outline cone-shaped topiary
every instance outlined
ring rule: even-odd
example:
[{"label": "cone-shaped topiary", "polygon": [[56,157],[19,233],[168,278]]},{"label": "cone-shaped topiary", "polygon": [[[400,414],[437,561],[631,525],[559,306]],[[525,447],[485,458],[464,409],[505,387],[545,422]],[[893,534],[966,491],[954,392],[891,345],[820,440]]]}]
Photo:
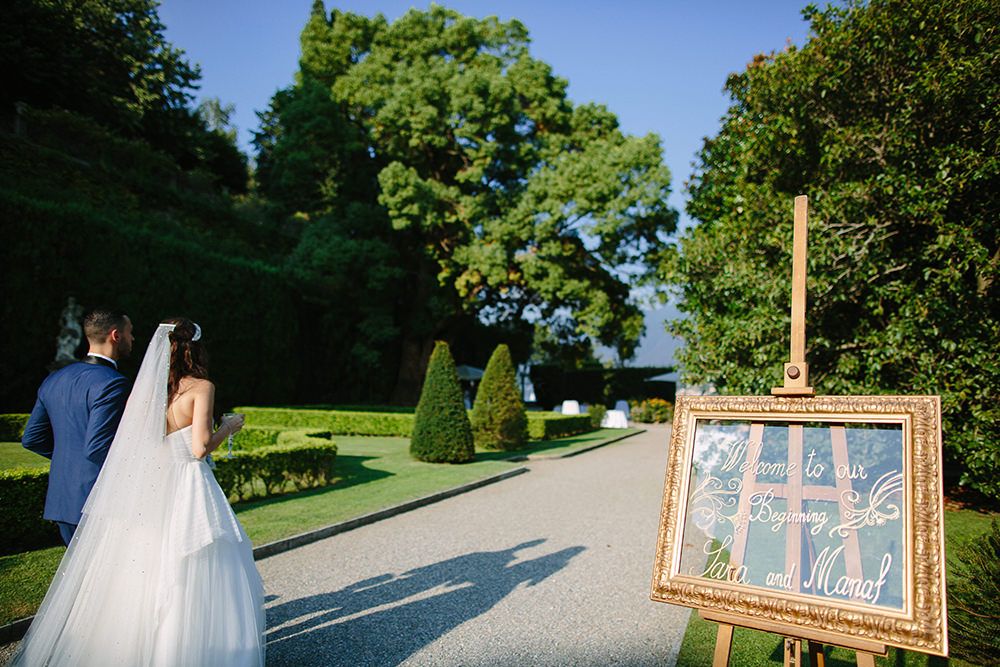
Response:
[{"label": "cone-shaped topiary", "polygon": [[420,398],[416,409],[414,425],[410,448],[411,455],[420,461],[458,463],[470,461],[474,458],[474,449],[471,429],[453,359],[446,342],[437,341],[429,361]]},{"label": "cone-shaped topiary", "polygon": [[496,348],[489,361],[479,386],[472,415],[472,426],[476,445],[487,449],[513,450],[523,448],[527,440],[527,419],[524,405],[516,383],[515,371],[507,345],[501,344]]}]

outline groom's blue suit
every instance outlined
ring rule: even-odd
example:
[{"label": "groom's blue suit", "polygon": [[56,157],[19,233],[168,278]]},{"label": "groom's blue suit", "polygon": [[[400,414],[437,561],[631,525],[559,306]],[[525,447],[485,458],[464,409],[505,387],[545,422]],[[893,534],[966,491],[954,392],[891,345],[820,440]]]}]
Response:
[{"label": "groom's blue suit", "polygon": [[22,443],[25,448],[51,459],[48,488],[43,518],[58,522],[64,541],[68,541],[81,518],[81,511],[101,469],[119,424],[127,397],[128,381],[110,363],[97,357],[88,357],[88,361],[69,365],[49,375],[39,389],[36,403],[23,433]]}]

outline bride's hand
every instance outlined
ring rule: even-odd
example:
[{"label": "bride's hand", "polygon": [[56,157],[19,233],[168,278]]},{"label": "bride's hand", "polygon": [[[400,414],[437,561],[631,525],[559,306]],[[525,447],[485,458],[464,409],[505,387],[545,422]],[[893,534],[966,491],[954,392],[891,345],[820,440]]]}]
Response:
[{"label": "bride's hand", "polygon": [[232,435],[239,432],[244,427],[245,419],[245,415],[238,413],[236,413],[226,418],[223,425],[228,431],[228,435]]}]

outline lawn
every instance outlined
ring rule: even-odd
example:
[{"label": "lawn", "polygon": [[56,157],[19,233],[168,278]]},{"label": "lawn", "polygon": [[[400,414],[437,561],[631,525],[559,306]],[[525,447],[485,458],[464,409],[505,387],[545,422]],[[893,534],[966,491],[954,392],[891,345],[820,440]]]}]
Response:
[{"label": "lawn", "polygon": [[[538,443],[518,452],[477,452],[476,462],[460,465],[432,464],[415,461],[408,455],[409,439],[335,435],[338,451],[335,468],[339,479],[331,486],[268,499],[237,504],[233,507],[254,544],[259,545],[356,517],[509,470],[521,464],[506,459],[515,455],[541,454],[547,456],[569,455],[599,444],[638,432],[634,429],[624,430],[605,429],[596,432]],[[0,557],[0,625],[33,613],[39,604],[64,552],[63,546]]]},{"label": "lawn", "polygon": [[[783,664],[782,639],[776,635],[737,627],[734,634],[730,664],[741,667],[770,667]],[[946,510],[944,514],[946,543],[946,569],[950,573],[953,567],[956,547],[989,530],[991,519],[1000,515],[967,510]],[[696,612],[692,612],[677,662],[677,667],[711,667],[716,635],[717,624],[703,620]],[[876,658],[876,664],[880,667],[935,667],[939,665],[950,665],[954,667],[971,667],[970,663],[955,658],[949,661],[913,652],[891,649],[886,658]],[[856,664],[853,652],[838,648],[827,652],[826,664],[830,667],[852,667]]]},{"label": "lawn", "polygon": [[14,468],[34,468],[47,469],[49,465],[48,459],[25,449],[17,442],[0,442],[0,470]]}]

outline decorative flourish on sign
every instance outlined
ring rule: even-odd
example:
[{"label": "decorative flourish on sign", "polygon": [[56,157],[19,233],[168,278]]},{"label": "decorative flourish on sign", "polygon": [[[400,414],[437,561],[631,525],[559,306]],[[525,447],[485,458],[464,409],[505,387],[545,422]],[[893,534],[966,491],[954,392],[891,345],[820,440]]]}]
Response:
[{"label": "decorative flourish on sign", "polygon": [[737,504],[738,496],[742,489],[742,481],[736,478],[730,479],[728,483],[724,485],[721,479],[710,475],[697,487],[692,495],[692,512],[695,524],[701,529],[706,530],[713,524],[728,521],[736,525],[736,513],[726,515],[723,510],[732,508]]},{"label": "decorative flourish on sign", "polygon": [[899,518],[900,514],[900,507],[895,503],[886,504],[889,499],[897,494],[901,494],[903,487],[903,474],[893,470],[880,477],[875,483],[869,493],[868,507],[861,509],[853,509],[854,505],[860,500],[860,494],[853,490],[844,491],[841,495],[842,512],[845,522],[831,529],[828,535],[833,536],[834,532],[841,537],[846,537],[847,531],[854,530],[866,526],[884,526],[887,521]]}]

